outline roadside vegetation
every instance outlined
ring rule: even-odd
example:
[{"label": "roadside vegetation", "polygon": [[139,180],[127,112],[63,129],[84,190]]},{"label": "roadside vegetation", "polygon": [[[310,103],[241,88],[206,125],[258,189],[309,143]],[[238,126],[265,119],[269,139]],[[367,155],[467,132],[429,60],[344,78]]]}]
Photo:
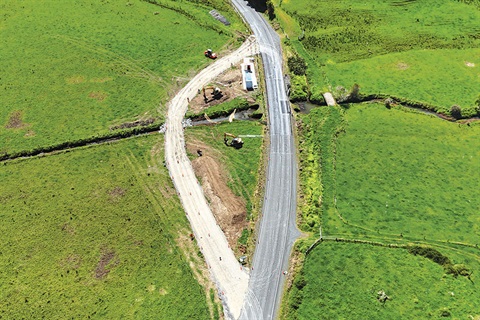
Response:
[{"label": "roadside vegetation", "polygon": [[[474,293],[476,289],[476,273],[480,272],[479,227],[480,222],[477,212],[480,205],[476,190],[480,182],[479,143],[476,138],[479,134],[480,126],[475,122],[460,125],[408,108],[373,103],[314,108],[309,114],[299,114],[301,175],[300,228],[314,236],[298,244],[299,259],[305,263],[300,266],[289,290],[283,316],[289,319],[328,319],[341,317],[378,319],[385,318],[399,319],[408,314],[415,318],[450,316],[457,318],[476,317],[478,308]],[[383,304],[378,301],[376,293],[382,289],[392,298]],[[318,238],[320,232],[323,240],[318,240],[315,246],[309,249],[313,237]],[[463,298],[456,299],[459,292]]]},{"label": "roadside vegetation", "polygon": [[298,55],[306,62],[307,68],[304,74],[299,74],[290,68],[293,77],[292,86],[293,100],[303,100],[307,98],[316,103],[322,103],[321,93],[329,91],[342,101],[356,83],[363,95],[380,94],[392,96],[433,107],[438,113],[451,114],[451,107],[455,105],[460,108],[462,117],[467,118],[479,114],[477,99],[479,95],[480,79],[478,75],[480,42],[478,22],[480,18],[480,7],[478,1],[405,1],[370,1],[366,3],[355,1],[351,2],[302,0],[298,1],[281,1],[275,0],[276,19],[283,30],[285,48],[288,55]]},{"label": "roadside vegetation", "polygon": [[191,245],[189,226],[166,169],[163,165],[163,139],[158,135],[148,135],[46,156],[5,162],[0,167],[0,213],[3,221],[0,227],[1,240],[0,265],[2,272],[0,284],[0,316],[9,319],[109,318],[203,319],[212,318],[207,303],[211,303],[207,293],[194,276],[198,267],[191,269],[183,247]]},{"label": "roadside vegetation", "polygon": [[209,15],[210,7],[189,2],[163,1],[161,6],[138,0],[123,2],[93,1],[54,1],[47,6],[36,1],[29,0],[20,2],[7,0],[1,6],[4,17],[1,23],[1,36],[0,87],[2,91],[0,114],[0,153],[9,153],[54,145],[63,142],[105,135],[129,126],[140,126],[144,123],[159,123],[163,121],[166,102],[187,80],[191,74],[211,61],[203,57],[203,50],[210,46],[218,52],[238,43],[234,30],[241,25],[241,20],[232,13],[228,6],[222,5],[232,25],[226,26]]}]

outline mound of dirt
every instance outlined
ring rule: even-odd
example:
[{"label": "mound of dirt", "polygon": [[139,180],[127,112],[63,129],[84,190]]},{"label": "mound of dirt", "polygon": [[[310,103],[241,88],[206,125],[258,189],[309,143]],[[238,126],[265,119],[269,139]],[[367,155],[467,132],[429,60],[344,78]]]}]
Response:
[{"label": "mound of dirt", "polygon": [[209,201],[211,209],[218,223],[225,234],[231,248],[237,249],[238,240],[244,228],[247,227],[246,214],[246,203],[242,198],[234,194],[228,186],[228,173],[224,165],[219,161],[221,154],[216,151],[202,142],[196,140],[187,143],[187,151],[193,154],[197,154],[197,150],[202,150],[203,156],[199,157],[192,161],[192,165],[196,175],[202,183],[202,187],[206,197]]}]

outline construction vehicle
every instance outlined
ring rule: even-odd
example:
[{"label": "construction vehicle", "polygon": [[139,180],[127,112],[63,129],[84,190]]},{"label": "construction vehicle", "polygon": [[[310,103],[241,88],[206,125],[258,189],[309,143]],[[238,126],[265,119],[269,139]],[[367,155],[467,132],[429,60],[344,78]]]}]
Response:
[{"label": "construction vehicle", "polygon": [[207,57],[211,59],[215,59],[217,58],[217,54],[212,51],[212,49],[207,49],[204,53],[205,57]]},{"label": "construction vehicle", "polygon": [[207,87],[203,87],[203,94],[204,100],[206,103],[210,101],[206,94],[206,89],[212,89],[211,95],[213,99],[219,99],[223,96],[222,91],[217,87],[209,86]]},{"label": "construction vehicle", "polygon": [[[236,149],[238,149],[242,148],[244,143],[241,138],[229,133],[224,133],[224,141],[225,145],[233,147]],[[229,140],[227,137],[231,137],[233,138],[230,143]]]}]

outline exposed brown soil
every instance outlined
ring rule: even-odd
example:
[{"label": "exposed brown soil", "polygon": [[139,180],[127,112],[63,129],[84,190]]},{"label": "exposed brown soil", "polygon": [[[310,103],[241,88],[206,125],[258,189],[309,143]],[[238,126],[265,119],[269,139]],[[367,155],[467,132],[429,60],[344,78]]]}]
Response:
[{"label": "exposed brown soil", "polygon": [[228,186],[228,174],[226,169],[219,161],[221,154],[202,142],[197,140],[187,142],[187,151],[195,155],[198,149],[202,150],[203,156],[197,158],[192,161],[192,165],[195,173],[201,182],[203,190],[210,203],[210,207],[218,223],[225,234],[231,248],[236,250],[240,236],[244,228],[248,226],[246,219],[246,205],[244,200],[240,197],[236,196]]},{"label": "exposed brown soil", "polygon": [[[207,108],[233,99],[239,97],[247,98],[250,103],[254,103],[255,99],[252,97],[253,93],[243,90],[242,85],[242,78],[240,68],[240,64],[238,64],[229,69],[222,74],[209,85],[213,88],[205,88],[205,94],[207,98],[207,102],[205,101],[202,88],[200,88],[200,93],[193,99],[189,102],[189,112],[199,113]],[[222,91],[222,95],[215,98],[212,95],[213,89],[218,87]]]},{"label": "exposed brown soil", "polygon": [[295,276],[303,267],[305,259],[305,255],[304,255],[297,251],[294,251],[291,258],[288,272],[285,276],[287,277],[286,282],[286,286],[287,290],[289,290],[293,284],[293,283]]},{"label": "exposed brown soil", "polygon": [[28,130],[25,134],[24,136],[25,138],[32,137],[36,135],[34,131],[32,130]]},{"label": "exposed brown soil", "polygon": [[104,101],[107,96],[107,94],[103,92],[95,91],[96,92],[91,92],[89,93],[89,97],[95,99],[99,101]]},{"label": "exposed brown soil", "polygon": [[15,110],[17,111],[14,111],[10,114],[7,122],[5,126],[6,129],[19,129],[23,128],[27,126],[27,124],[23,122],[23,112],[19,110]]},{"label": "exposed brown soil", "polygon": [[115,201],[122,197],[126,194],[126,190],[122,188],[117,186],[118,187],[116,187],[108,193],[110,197],[111,200]]},{"label": "exposed brown soil", "polygon": [[105,269],[114,258],[115,256],[115,251],[106,248],[102,248],[101,250],[101,254],[100,259],[95,270],[95,275],[93,276],[97,279],[102,279],[106,277],[110,271],[110,269]]}]

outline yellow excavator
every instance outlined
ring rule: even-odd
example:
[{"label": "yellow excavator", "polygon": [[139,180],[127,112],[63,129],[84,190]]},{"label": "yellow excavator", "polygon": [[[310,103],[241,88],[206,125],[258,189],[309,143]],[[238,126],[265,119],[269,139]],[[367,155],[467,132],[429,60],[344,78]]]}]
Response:
[{"label": "yellow excavator", "polygon": [[207,87],[203,87],[203,96],[206,103],[209,102],[210,99],[207,97],[206,93],[206,89],[210,89],[212,90],[211,95],[213,99],[219,99],[223,96],[222,92],[218,87],[208,86]]},{"label": "yellow excavator", "polygon": [[[241,138],[234,135],[230,133],[224,133],[224,141],[225,145],[233,147],[236,149],[238,149],[242,148],[244,143]],[[228,138],[228,137],[232,137],[233,138],[230,142]]]}]

